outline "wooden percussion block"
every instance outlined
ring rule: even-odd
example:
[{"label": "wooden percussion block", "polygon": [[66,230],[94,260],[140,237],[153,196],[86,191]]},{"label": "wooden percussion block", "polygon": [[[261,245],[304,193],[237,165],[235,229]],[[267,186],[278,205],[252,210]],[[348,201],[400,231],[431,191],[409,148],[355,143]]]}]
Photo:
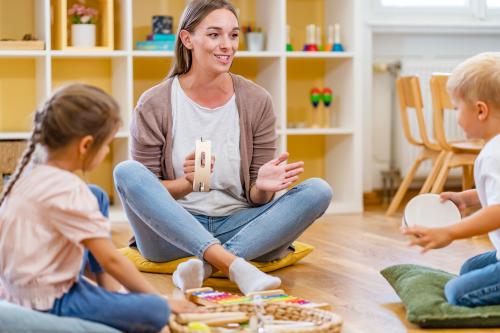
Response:
[{"label": "wooden percussion block", "polygon": [[193,192],[208,192],[210,188],[211,158],[211,141],[207,140],[206,141],[198,140],[196,141],[195,156],[195,171],[193,183]]}]

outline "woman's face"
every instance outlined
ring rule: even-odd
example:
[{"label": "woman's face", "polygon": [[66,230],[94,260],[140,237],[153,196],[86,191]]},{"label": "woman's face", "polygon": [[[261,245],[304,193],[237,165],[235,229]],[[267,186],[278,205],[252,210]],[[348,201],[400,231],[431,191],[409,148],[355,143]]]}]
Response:
[{"label": "woman's face", "polygon": [[218,9],[213,11],[201,21],[190,36],[193,63],[193,67],[204,71],[210,73],[218,74],[228,72],[238,47],[239,39],[239,27],[237,19],[233,13],[226,9]]}]

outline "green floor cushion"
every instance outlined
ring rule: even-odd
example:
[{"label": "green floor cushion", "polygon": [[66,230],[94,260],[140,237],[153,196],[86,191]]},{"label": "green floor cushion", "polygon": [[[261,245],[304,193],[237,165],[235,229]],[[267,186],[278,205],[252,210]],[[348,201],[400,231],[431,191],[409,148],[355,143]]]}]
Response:
[{"label": "green floor cushion", "polygon": [[444,288],[446,283],[456,275],[439,270],[421,266],[408,264],[406,265],[397,265],[389,267],[380,272],[397,293],[406,307],[407,315],[407,319],[411,322],[425,328],[468,328],[491,327],[500,327],[500,305],[479,307],[472,308],[450,305],[446,300],[444,293]]},{"label": "green floor cushion", "polygon": [[[139,270],[143,272],[172,274],[176,269],[177,265],[193,257],[179,259],[168,262],[153,262],[144,258],[136,248],[127,247],[119,249],[121,253],[132,261]],[[250,262],[264,272],[270,272],[293,264],[297,262],[313,251],[314,247],[304,243],[296,241],[292,244],[296,251],[290,253],[282,259],[269,262]],[[222,277],[219,271],[212,277]]]}]

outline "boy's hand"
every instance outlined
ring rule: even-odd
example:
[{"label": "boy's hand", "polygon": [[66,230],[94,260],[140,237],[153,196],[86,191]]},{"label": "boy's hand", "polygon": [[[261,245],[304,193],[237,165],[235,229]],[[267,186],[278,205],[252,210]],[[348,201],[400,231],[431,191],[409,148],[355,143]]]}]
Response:
[{"label": "boy's hand", "polygon": [[460,192],[444,192],[440,194],[440,201],[442,202],[446,202],[444,201],[449,200],[453,202],[462,213],[467,207],[468,206],[466,200],[465,196]]},{"label": "boy's hand", "polygon": [[191,302],[184,299],[174,299],[168,298],[170,299],[167,299],[171,310],[174,314],[185,313],[190,313],[203,312],[203,310],[195,305],[195,304]]},{"label": "boy's hand", "polygon": [[410,235],[416,237],[408,244],[411,246],[417,245],[423,247],[421,253],[425,253],[431,249],[435,249],[444,247],[450,244],[454,240],[450,231],[449,228],[444,227],[442,228],[428,228],[416,225],[412,227],[402,227],[402,233],[406,235]]}]

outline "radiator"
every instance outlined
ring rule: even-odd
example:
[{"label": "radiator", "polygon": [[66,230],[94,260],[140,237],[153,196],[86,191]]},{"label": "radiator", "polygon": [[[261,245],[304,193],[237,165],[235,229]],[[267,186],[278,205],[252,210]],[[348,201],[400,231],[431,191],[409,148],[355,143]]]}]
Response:
[{"label": "radiator", "polygon": [[[401,76],[414,75],[419,76],[424,108],[424,113],[428,134],[431,139],[433,138],[432,109],[432,102],[430,88],[430,78],[433,73],[450,73],[455,66],[464,59],[437,60],[419,59],[407,59],[402,61]],[[394,133],[396,145],[395,148],[395,160],[396,166],[401,172],[403,176],[407,174],[412,164],[416,159],[421,149],[408,143],[403,133],[399,110],[399,103],[395,103],[397,107],[395,111],[396,116],[395,123],[396,132]],[[447,111],[445,115],[444,121],[447,138],[452,140],[463,139],[464,135],[456,121],[456,113],[453,111]],[[432,165],[430,161],[422,163],[417,173],[416,178],[423,180],[430,172]],[[420,138],[415,112],[410,112],[410,127],[415,138]],[[457,176],[461,175],[461,170],[452,170],[449,176]]]}]

